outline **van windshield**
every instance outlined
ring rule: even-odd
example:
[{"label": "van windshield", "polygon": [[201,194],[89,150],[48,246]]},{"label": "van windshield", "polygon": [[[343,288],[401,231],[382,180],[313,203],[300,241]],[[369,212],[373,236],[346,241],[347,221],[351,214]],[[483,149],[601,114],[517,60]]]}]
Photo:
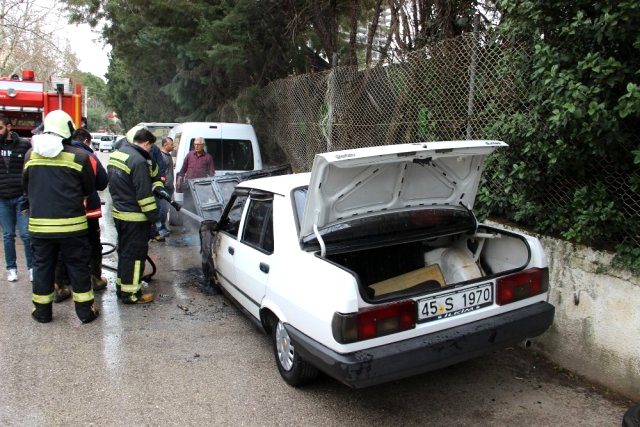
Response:
[{"label": "van windshield", "polygon": [[[205,139],[205,151],[212,155],[214,159],[215,170],[235,170],[239,171],[246,170],[253,170],[254,164],[252,145],[250,140],[228,139],[210,139]],[[190,149],[193,149],[194,138],[190,143]]]}]

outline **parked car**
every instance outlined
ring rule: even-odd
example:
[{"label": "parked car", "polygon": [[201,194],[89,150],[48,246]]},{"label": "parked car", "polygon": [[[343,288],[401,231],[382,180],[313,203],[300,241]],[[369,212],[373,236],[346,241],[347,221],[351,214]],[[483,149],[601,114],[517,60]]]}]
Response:
[{"label": "parked car", "polygon": [[102,136],[98,148],[100,152],[109,152],[113,151],[116,138],[116,135],[105,135],[107,136]]},{"label": "parked car", "polygon": [[103,136],[107,136],[110,135],[106,133],[92,132],[91,135],[92,139],[91,143],[94,150],[98,150],[101,141]]},{"label": "parked car", "polygon": [[238,183],[218,221],[213,222],[210,250],[214,267],[214,283],[263,329],[271,333],[277,370],[288,384],[297,386],[314,379],[319,370],[351,387],[365,387],[437,369],[543,334],[553,322],[554,307],[548,303],[549,278],[547,261],[538,238],[479,223],[472,210],[485,157],[506,143],[496,141],[453,141],[371,147],[316,155],[311,173],[261,178]]}]

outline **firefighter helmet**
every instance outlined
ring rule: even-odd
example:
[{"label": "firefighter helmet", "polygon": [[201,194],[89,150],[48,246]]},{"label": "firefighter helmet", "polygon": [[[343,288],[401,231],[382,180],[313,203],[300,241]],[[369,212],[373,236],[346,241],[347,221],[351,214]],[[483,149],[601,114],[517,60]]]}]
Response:
[{"label": "firefighter helmet", "polygon": [[137,132],[138,131],[144,128],[143,126],[137,125],[133,127],[126,133],[126,138],[128,142],[133,144],[134,142],[134,137]]},{"label": "firefighter helmet", "polygon": [[75,129],[72,119],[67,113],[62,110],[54,110],[47,114],[44,120],[44,133],[53,133],[65,139],[70,138]]}]

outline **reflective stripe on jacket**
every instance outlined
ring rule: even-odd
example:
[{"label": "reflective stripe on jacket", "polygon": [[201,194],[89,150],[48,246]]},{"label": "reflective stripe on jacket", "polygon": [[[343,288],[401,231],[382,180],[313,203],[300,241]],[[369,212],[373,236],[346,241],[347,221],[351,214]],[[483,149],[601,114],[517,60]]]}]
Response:
[{"label": "reflective stripe on jacket", "polygon": [[87,221],[84,204],[85,198],[95,190],[95,177],[88,154],[72,146],[64,145],[62,151],[54,157],[46,157],[31,151],[27,153],[23,175],[23,187],[28,197],[30,215],[28,229],[32,236],[42,238],[58,238],[86,234],[88,229]]},{"label": "reflective stripe on jacket", "polygon": [[152,177],[153,171],[157,175],[158,166],[151,160],[149,153],[134,144],[123,142],[118,149],[110,155],[108,166],[109,187],[113,203],[113,218],[126,221],[142,222],[146,221],[153,222],[157,221],[157,205],[152,190],[156,181]]}]

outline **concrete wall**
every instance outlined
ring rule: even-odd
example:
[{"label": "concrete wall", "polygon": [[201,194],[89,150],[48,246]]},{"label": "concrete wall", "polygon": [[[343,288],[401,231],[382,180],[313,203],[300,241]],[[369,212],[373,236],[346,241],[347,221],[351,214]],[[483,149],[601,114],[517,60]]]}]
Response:
[{"label": "concrete wall", "polygon": [[544,247],[549,262],[551,290],[549,300],[556,308],[554,324],[545,334],[533,340],[533,347],[558,365],[636,400],[640,400],[640,278],[626,271],[614,270],[609,264],[614,255],[543,236],[538,236]]}]

